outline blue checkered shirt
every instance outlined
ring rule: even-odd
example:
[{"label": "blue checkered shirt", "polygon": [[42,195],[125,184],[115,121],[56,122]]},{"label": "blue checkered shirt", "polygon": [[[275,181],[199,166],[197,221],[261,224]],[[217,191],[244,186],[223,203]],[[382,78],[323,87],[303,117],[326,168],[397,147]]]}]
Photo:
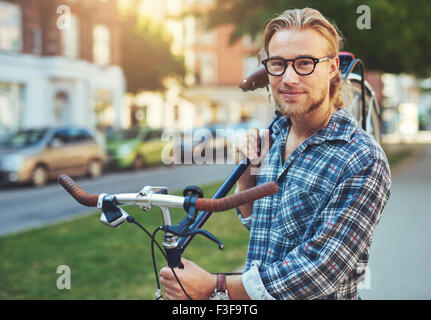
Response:
[{"label": "blue checkered shirt", "polygon": [[284,145],[292,122],[284,116],[274,124],[271,138],[273,143],[261,166],[257,179],[257,185],[275,180],[279,187],[278,193],[254,202],[252,216],[241,220],[250,231],[250,238],[245,270],[242,276],[242,282],[251,299],[358,299],[357,285],[363,278],[368,261],[369,249],[374,231],[390,193],[391,180],[389,166],[384,152],[377,142],[360,127],[348,111],[342,109],[333,114],[328,125],[311,136],[300,145],[283,164]]}]

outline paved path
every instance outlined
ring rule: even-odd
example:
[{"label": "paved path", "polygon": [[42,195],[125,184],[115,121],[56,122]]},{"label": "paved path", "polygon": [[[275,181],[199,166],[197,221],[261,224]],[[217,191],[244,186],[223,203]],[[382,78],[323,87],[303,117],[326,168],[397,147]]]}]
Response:
[{"label": "paved path", "polygon": [[369,271],[369,289],[360,289],[360,294],[363,299],[431,299],[431,167],[431,146],[423,155],[413,160],[393,177],[393,182],[390,198],[383,213],[382,218],[376,229],[370,252]]},{"label": "paved path", "polygon": [[[32,187],[24,187],[4,188],[0,189],[0,236],[72,218],[90,212],[91,208],[84,207],[72,199],[59,184],[54,182],[42,189],[36,189]],[[139,192],[145,185],[166,186],[170,192],[181,190],[188,185],[196,185],[200,186],[217,181],[224,181],[233,169],[235,165],[183,165],[170,168],[162,167],[152,168],[137,172],[120,172],[107,174],[97,180],[83,179],[76,180],[88,193],[130,193]],[[211,198],[211,195],[204,195]]]}]

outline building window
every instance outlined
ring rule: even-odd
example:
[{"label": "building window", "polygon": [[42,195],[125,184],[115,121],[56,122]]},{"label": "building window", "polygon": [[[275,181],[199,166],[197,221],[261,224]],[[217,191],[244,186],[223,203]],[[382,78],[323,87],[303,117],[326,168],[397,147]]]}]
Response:
[{"label": "building window", "polygon": [[18,52],[22,50],[22,20],[21,9],[19,5],[2,1],[0,1],[0,50],[7,51],[13,51]]},{"label": "building window", "polygon": [[17,83],[12,83],[0,82],[0,134],[5,131],[16,130],[21,126],[23,111],[25,91],[24,93],[25,86]]},{"label": "building window", "polygon": [[42,32],[40,27],[38,26],[32,30],[33,32],[33,53],[36,54],[41,54],[42,52]]},{"label": "building window", "polygon": [[243,59],[243,78],[249,77],[248,76],[252,73],[256,71],[256,70],[259,66],[259,62],[257,57],[255,56],[249,56]]},{"label": "building window", "polygon": [[217,57],[214,53],[206,52],[201,52],[197,54],[197,60],[195,66],[195,79],[197,84],[204,84],[209,85],[216,84],[218,80],[217,79]]},{"label": "building window", "polygon": [[196,39],[196,44],[203,45],[217,45],[217,35],[216,30],[208,30],[206,26],[206,22],[202,19],[196,19],[195,31]]},{"label": "building window", "polygon": [[70,28],[65,28],[61,30],[62,38],[62,53],[65,57],[74,58],[80,58],[80,33],[79,18],[74,15],[70,15]]},{"label": "building window", "polygon": [[69,112],[70,112],[70,102],[69,97],[67,93],[63,91],[58,91],[55,97],[54,104],[54,111],[53,109],[55,123],[60,123],[64,124],[68,123],[71,119]]},{"label": "building window", "polygon": [[102,65],[109,65],[111,57],[110,46],[110,33],[109,28],[105,25],[100,24],[96,24],[93,29],[93,59],[94,63]]}]

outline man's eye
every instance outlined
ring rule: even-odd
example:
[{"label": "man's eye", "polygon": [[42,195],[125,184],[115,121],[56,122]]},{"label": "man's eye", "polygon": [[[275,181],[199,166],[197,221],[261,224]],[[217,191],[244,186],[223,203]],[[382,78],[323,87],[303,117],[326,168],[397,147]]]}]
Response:
[{"label": "man's eye", "polygon": [[298,60],[296,61],[296,65],[299,67],[304,67],[308,66],[312,64],[312,61],[307,59],[305,60]]},{"label": "man's eye", "polygon": [[271,66],[275,67],[279,67],[284,66],[284,62],[280,60],[281,61],[271,61]]}]

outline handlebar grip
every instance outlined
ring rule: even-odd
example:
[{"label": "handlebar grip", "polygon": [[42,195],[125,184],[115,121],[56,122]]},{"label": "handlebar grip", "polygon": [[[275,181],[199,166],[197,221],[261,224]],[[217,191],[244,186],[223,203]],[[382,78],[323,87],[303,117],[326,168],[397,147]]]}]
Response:
[{"label": "handlebar grip", "polygon": [[74,180],[67,175],[66,174],[62,174],[58,177],[58,181],[68,193],[72,195],[77,201],[83,205],[90,207],[97,207],[98,198],[99,194],[89,194],[82,189]]},{"label": "handlebar grip", "polygon": [[240,83],[239,87],[244,91],[250,91],[254,90],[258,88],[263,88],[269,84],[269,80],[268,75],[264,66],[260,66],[255,72],[250,75]]},{"label": "handlebar grip", "polygon": [[251,188],[240,192],[234,195],[222,198],[216,199],[207,199],[201,198],[196,200],[196,209],[211,212],[224,211],[235,208],[258,199],[274,194],[278,192],[278,185],[274,182],[270,182],[262,185]]}]

